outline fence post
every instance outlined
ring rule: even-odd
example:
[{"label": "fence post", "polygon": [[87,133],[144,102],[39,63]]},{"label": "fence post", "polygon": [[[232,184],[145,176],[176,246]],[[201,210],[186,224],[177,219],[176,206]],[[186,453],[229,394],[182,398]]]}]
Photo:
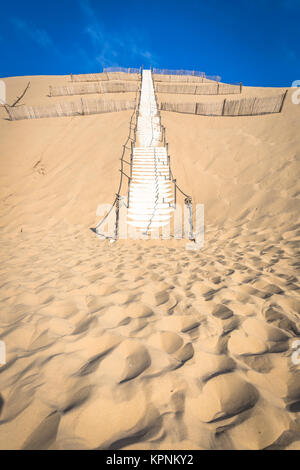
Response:
[{"label": "fence post", "polygon": [[223,104],[222,113],[222,117],[224,115],[226,100],[226,99],[225,97]]},{"label": "fence post", "polygon": [[132,174],[133,158],[133,143],[131,140],[131,148],[130,163],[130,179],[132,178]]},{"label": "fence post", "polygon": [[283,95],[282,100],[282,101],[279,111],[279,113],[282,111],[283,107],[288,91],[287,89]]},{"label": "fence post", "polygon": [[195,106],[195,114],[199,113],[198,112],[198,103],[196,103]]},{"label": "fence post", "polygon": [[242,82],[240,82],[240,95],[242,92]]},{"label": "fence post", "polygon": [[115,239],[116,241],[118,237],[119,221],[119,204],[120,196],[117,192],[116,197],[117,195],[116,204],[116,214],[115,231]]},{"label": "fence post", "polygon": [[176,179],[173,180],[174,186],[174,203],[176,209],[177,190],[176,192],[177,187],[176,184]]},{"label": "fence post", "polygon": [[5,108],[9,116],[9,119],[12,120],[13,120],[13,119],[8,106],[6,105],[4,105]]},{"label": "fence post", "polygon": [[129,197],[130,193],[130,189],[131,179],[130,177],[128,180],[128,189],[127,204],[127,208],[129,208],[129,204],[130,196]]},{"label": "fence post", "polygon": [[192,240],[194,239],[193,228],[193,217],[192,202],[192,198],[190,197],[186,197],[184,202],[187,207],[187,208],[189,212],[189,216],[190,232],[188,235],[188,237],[191,241]]}]

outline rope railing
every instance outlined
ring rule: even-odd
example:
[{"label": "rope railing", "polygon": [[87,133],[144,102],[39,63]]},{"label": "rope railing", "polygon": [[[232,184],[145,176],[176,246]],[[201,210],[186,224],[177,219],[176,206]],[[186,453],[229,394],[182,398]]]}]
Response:
[{"label": "rope railing", "polygon": [[[121,195],[120,195],[123,183],[123,176],[126,176],[128,180],[127,195],[127,209],[129,206],[129,201],[130,185],[132,177],[132,170],[133,148],[136,141],[136,137],[137,125],[139,113],[139,108],[141,93],[141,74],[140,76],[140,83],[139,88],[136,92],[135,102],[136,104],[133,112],[130,119],[129,126],[129,133],[125,142],[122,147],[122,155],[120,159],[121,163],[119,187],[114,200],[109,211],[101,220],[96,226],[95,231],[98,235],[101,235],[99,232],[99,227],[101,227],[111,213],[114,207],[116,206],[116,216],[114,236],[113,238],[115,241],[118,237],[119,221],[119,217],[120,203]],[[125,153],[128,149],[127,145],[129,141],[131,141],[130,154],[130,162],[124,159]],[[124,170],[124,163],[130,165],[130,176],[128,176]],[[132,127],[132,123],[135,115],[135,125],[136,126]],[[133,130],[134,134],[134,137],[131,136]],[[102,235],[106,238],[111,238],[104,235]]]}]

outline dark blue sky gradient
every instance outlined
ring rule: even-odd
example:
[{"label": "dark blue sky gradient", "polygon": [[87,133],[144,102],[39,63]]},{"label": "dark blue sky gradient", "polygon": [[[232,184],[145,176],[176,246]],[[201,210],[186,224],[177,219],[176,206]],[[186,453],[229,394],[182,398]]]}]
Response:
[{"label": "dark blue sky gradient", "polygon": [[220,75],[225,82],[242,82],[246,85],[269,86],[290,86],[293,80],[300,79],[300,52],[299,48],[300,22],[300,0],[147,0],[54,0],[50,1],[13,0],[1,3],[0,28],[0,76],[60,74],[98,72],[104,67],[117,65],[126,67],[153,66],[172,69],[187,69],[204,71],[209,75]]}]

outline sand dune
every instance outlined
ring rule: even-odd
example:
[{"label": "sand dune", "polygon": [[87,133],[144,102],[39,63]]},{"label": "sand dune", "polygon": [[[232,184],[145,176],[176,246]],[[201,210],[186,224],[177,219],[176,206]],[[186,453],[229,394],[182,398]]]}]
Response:
[{"label": "sand dune", "polygon": [[[2,108],[0,126],[1,170],[1,194],[0,339],[6,342],[7,364],[0,366],[0,449],[300,449],[300,368],[291,360],[293,340],[300,339],[298,250],[299,236],[299,166],[300,145],[298,128],[300,108],[292,104],[288,95],[283,114],[265,116],[220,118],[163,113],[173,170],[179,184],[191,193],[194,201],[205,204],[206,231],[204,247],[199,251],[186,251],[184,241],[169,240],[145,241],[121,240],[114,244],[98,239],[90,229],[99,221],[95,211],[99,203],[112,201],[118,184],[121,148],[127,137],[131,112],[92,116],[7,122]],[[31,77],[30,101],[38,104],[47,100],[44,93],[49,84],[55,84],[56,77]],[[7,78],[9,96],[14,97],[29,77]],[[263,97],[267,90],[255,88],[255,92]]]}]

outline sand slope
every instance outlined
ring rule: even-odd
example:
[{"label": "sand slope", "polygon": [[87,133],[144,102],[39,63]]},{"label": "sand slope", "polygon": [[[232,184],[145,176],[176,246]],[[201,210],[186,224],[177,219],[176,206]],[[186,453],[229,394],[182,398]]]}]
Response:
[{"label": "sand slope", "polygon": [[[117,188],[121,147],[127,137],[130,112],[103,115],[13,122],[0,120],[1,176],[1,203],[0,333],[7,346],[7,364],[0,367],[0,449],[247,449],[300,449],[300,369],[291,359],[293,341],[300,337],[298,244],[299,240],[299,166],[300,145],[297,125],[300,115],[300,107],[292,105],[288,97],[283,113],[279,115],[245,118],[214,118],[163,113],[162,118],[166,127],[173,169],[182,188],[191,191],[194,200],[205,204],[206,230],[204,248],[195,252],[187,251],[181,241],[121,241],[112,245],[97,238],[89,229],[99,220],[95,213],[98,204],[111,201]],[[30,90],[37,104],[43,100],[39,78]],[[44,81],[53,84],[53,77],[43,77]],[[21,78],[11,78],[10,82],[20,84]],[[266,90],[256,89],[263,96]]]}]

